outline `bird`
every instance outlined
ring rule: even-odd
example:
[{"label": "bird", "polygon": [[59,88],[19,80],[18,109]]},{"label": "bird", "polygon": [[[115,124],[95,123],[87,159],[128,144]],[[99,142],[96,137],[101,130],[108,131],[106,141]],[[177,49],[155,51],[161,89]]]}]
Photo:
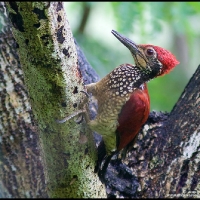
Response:
[{"label": "bird", "polygon": [[[114,152],[118,152],[126,147],[130,143],[136,140],[136,138],[141,128],[147,120],[150,112],[150,99],[147,86],[147,83],[154,78],[167,74],[179,64],[179,62],[171,52],[161,47],[150,44],[141,44],[137,45],[136,43],[114,30],[110,32],[124,45],[128,48],[135,62],[134,65],[126,63],[118,66],[99,81],[85,85],[85,91],[80,91],[85,94],[86,98],[89,98],[89,92],[95,99],[96,97],[98,107],[95,119],[90,120],[87,114],[87,109],[81,109],[61,120],[57,120],[58,123],[63,123],[78,115],[85,113],[85,117],[88,125],[92,131],[99,133],[102,137],[105,145],[106,152],[106,156],[111,158]],[[121,48],[117,46],[116,48]]]},{"label": "bird", "polygon": [[[118,66],[98,82],[85,85],[86,93],[91,93],[93,97],[97,100],[98,108],[96,118],[87,122],[91,130],[95,131],[101,135],[105,144],[106,152],[108,156],[113,154],[113,152],[118,152],[127,146],[132,141],[134,141],[141,128],[147,120],[150,112],[150,99],[148,91],[147,84],[150,80],[169,73],[179,62],[171,52],[161,47],[150,44],[142,44],[138,45],[133,41],[114,30],[110,32],[124,45],[128,48],[135,62],[134,65],[126,63]],[[120,48],[118,45],[116,48]]]}]

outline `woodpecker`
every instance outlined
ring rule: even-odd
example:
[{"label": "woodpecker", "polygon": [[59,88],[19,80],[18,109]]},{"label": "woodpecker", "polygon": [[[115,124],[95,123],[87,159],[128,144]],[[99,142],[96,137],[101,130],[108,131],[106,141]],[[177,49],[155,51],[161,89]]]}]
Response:
[{"label": "woodpecker", "polygon": [[135,65],[127,64],[122,64],[116,68],[98,82],[85,85],[87,93],[91,93],[97,100],[98,104],[98,109],[96,118],[88,122],[88,124],[92,130],[101,134],[105,144],[107,155],[111,155],[115,150],[119,151],[128,145],[132,141],[134,140],[141,128],[148,118],[150,110],[150,100],[147,87],[147,82],[156,77],[169,73],[179,62],[172,53],[160,47],[149,44],[145,44],[138,45],[131,40],[115,31],[112,29],[112,34],[124,45],[129,49],[135,61]]},{"label": "woodpecker", "polygon": [[[89,120],[86,113],[86,120],[91,130],[95,131],[102,135],[105,145],[107,156],[110,157],[116,150],[119,151],[126,147],[129,143],[135,139],[141,128],[148,118],[150,111],[150,100],[147,87],[147,82],[154,78],[167,74],[179,63],[174,55],[170,52],[160,47],[149,44],[145,44],[138,45],[131,40],[115,31],[112,29],[112,34],[124,45],[128,48],[132,55],[136,65],[126,64],[122,64],[117,67],[98,82],[85,85],[86,91],[83,91],[88,99],[88,93],[90,93],[97,99],[98,105],[97,117],[93,120]],[[79,114],[86,112],[86,110],[82,109],[69,116],[62,120],[57,120],[58,123],[62,123]]]}]

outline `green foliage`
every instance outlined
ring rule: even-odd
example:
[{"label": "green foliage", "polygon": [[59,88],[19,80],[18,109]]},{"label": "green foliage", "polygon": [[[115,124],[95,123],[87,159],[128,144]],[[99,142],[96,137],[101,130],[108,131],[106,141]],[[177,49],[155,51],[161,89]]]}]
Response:
[{"label": "green foliage", "polygon": [[[113,11],[114,13],[117,26],[117,30],[126,34],[126,33],[130,33],[131,28],[132,30],[132,25],[133,21],[142,19],[141,17],[141,13],[140,11],[144,9],[145,6],[146,5],[140,2],[112,2],[111,4],[113,8]],[[122,16],[124,17],[121,17]]]},{"label": "green foliage", "polygon": [[[180,63],[170,74],[156,79],[149,82],[148,86],[151,99],[151,110],[155,110],[170,111],[173,107],[180,96],[189,79],[194,72],[200,62],[194,53],[200,49],[195,49],[195,43],[197,43],[200,35],[200,27],[199,23],[200,13],[200,2],[104,2],[86,2],[87,6],[91,6],[91,12],[86,25],[84,34],[80,35],[78,31],[78,25],[73,31],[74,35],[84,52],[87,58],[90,63],[101,77],[104,76],[120,64],[128,62],[133,64],[133,59],[130,59],[130,53],[124,49],[123,45],[112,48],[109,39],[107,44],[104,44],[99,38],[92,37],[87,33],[95,33],[95,28],[89,29],[87,25],[91,23],[96,23],[94,19],[104,18],[103,23],[107,24],[107,16],[112,14],[114,27],[107,27],[111,30],[114,29],[132,39],[132,37],[137,38],[135,42],[148,43],[159,42],[155,44],[166,48],[175,54]],[[72,3],[75,9],[72,11],[81,18],[82,9],[84,8],[83,3],[77,2]],[[99,6],[104,10],[103,15],[96,11]],[[184,44],[180,45],[180,41],[176,38],[185,38]],[[185,58],[184,50],[188,53]],[[100,35],[106,31],[103,30],[99,35]],[[95,24],[89,26],[94,28]],[[166,26],[169,31],[166,33]],[[75,20],[79,20],[78,16]],[[157,38],[161,38],[158,42]],[[103,24],[97,24],[100,26]],[[75,11],[76,8],[78,12]]]},{"label": "green foliage", "polygon": [[[91,65],[91,66],[95,66],[95,70],[100,77],[103,77],[108,73],[113,70],[113,68],[118,66],[118,60],[115,58],[118,56],[116,52],[113,52],[104,45],[95,40],[94,40],[86,35],[80,35],[78,34],[74,36],[77,40],[86,57]],[[100,54],[100,58],[99,56]]]}]

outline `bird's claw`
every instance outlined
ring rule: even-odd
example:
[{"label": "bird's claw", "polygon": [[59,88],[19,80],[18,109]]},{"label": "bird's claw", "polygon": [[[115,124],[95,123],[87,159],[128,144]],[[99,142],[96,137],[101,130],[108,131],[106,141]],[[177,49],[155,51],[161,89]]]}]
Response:
[{"label": "bird's claw", "polygon": [[[86,113],[87,112],[86,109],[82,109],[80,110],[79,110],[75,112],[69,116],[66,117],[60,120],[56,120],[57,123],[63,123],[78,115],[80,116],[74,121],[78,124],[81,123],[83,120],[83,113]],[[84,93],[85,94],[87,98],[89,98],[89,94],[85,91],[81,90],[80,92]],[[80,104],[82,105],[85,103],[86,99]],[[80,105],[78,106],[82,107]]]},{"label": "bird's claw", "polygon": [[89,94],[85,91],[81,90],[80,92],[84,93],[89,99]]},{"label": "bird's claw", "polygon": [[78,124],[80,124],[83,120],[83,114],[79,114],[81,115],[75,120],[74,121]]},{"label": "bird's claw", "polygon": [[[79,110],[75,112],[69,116],[66,117],[60,120],[56,120],[57,123],[63,123],[78,115],[83,113],[87,111],[84,109],[83,110]],[[81,119],[80,121],[80,119],[76,122],[79,123],[83,120]]]}]

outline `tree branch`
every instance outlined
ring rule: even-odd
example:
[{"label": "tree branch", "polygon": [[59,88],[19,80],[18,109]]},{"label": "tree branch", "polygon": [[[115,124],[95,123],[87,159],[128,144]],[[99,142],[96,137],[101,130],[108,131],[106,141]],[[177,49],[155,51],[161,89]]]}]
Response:
[{"label": "tree branch", "polygon": [[149,118],[143,127],[134,146],[130,146],[126,159],[123,161],[113,158],[105,176],[105,182],[109,198],[110,197],[125,197],[152,198],[189,197],[192,195],[195,197],[200,197],[200,184],[199,186],[200,175],[199,171],[200,167],[200,94],[199,86],[200,84],[200,65],[190,80],[184,91],[170,114],[165,113],[151,112]]}]

